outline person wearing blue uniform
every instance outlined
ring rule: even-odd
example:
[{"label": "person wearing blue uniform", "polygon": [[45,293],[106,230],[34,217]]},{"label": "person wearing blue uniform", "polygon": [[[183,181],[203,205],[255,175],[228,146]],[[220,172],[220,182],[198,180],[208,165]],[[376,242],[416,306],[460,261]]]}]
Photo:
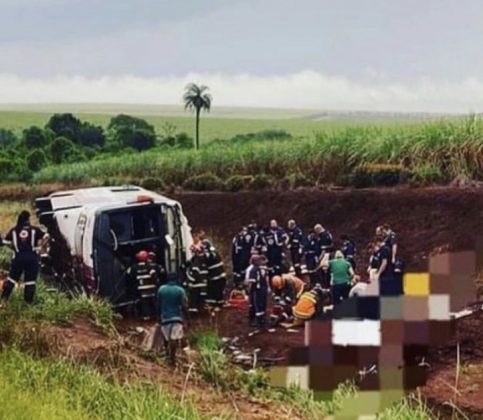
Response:
[{"label": "person wearing blue uniform", "polygon": [[232,246],[233,279],[236,288],[242,288],[246,270],[250,263],[250,259],[255,243],[257,233],[254,231],[249,231],[248,227],[243,227],[241,231],[233,238]]},{"label": "person wearing blue uniform", "polygon": [[297,226],[295,220],[290,220],[288,223],[287,235],[288,237],[288,248],[290,252],[291,262],[293,266],[296,276],[299,277],[302,275],[302,268],[301,268],[304,252],[304,243],[305,241],[304,234],[301,228]]},{"label": "person wearing blue uniform", "polygon": [[381,240],[379,243],[379,248],[376,259],[377,259],[379,264],[376,277],[379,281],[379,285],[380,295],[385,296],[396,296],[401,294],[401,286],[398,281],[394,279],[394,266],[392,262],[392,254],[391,249],[387,246],[385,241]]},{"label": "person wearing blue uniform", "polygon": [[266,255],[271,276],[278,275],[283,273],[283,267],[284,249],[288,237],[282,228],[278,226],[277,220],[271,220],[269,228],[265,229],[263,235],[263,239],[266,251]]},{"label": "person wearing blue uniform", "polygon": [[320,224],[314,225],[314,231],[317,238],[317,251],[320,252],[318,256],[318,262],[321,262],[326,252],[330,252],[333,248],[334,243],[333,242],[333,238],[331,233]]},{"label": "person wearing blue uniform", "polygon": [[390,226],[386,224],[382,226],[384,237],[385,235],[385,246],[386,246],[390,249],[391,253],[391,262],[393,265],[395,264],[397,259],[398,243],[398,238],[395,232],[391,230]]},{"label": "person wearing blue uniform", "polygon": [[355,259],[356,255],[356,248],[355,243],[347,234],[343,234],[340,238],[342,243],[340,249],[343,254],[345,259],[349,262],[355,271],[356,265]]},{"label": "person wearing blue uniform", "polygon": [[24,277],[24,299],[26,303],[32,303],[34,299],[36,288],[36,282],[39,272],[39,257],[37,251],[38,246],[47,240],[49,236],[39,228],[30,224],[30,213],[25,210],[19,214],[16,226],[11,229],[5,237],[4,244],[10,245],[14,251],[14,257],[11,264],[11,268],[1,296],[2,301],[8,300],[14,288],[18,283],[23,274]]},{"label": "person wearing blue uniform", "polygon": [[309,274],[310,282],[310,286],[313,287],[320,282],[319,262],[318,258],[320,254],[320,247],[317,235],[312,229],[308,235],[305,242],[305,258],[307,270]]},{"label": "person wearing blue uniform", "polygon": [[249,301],[249,325],[252,327],[265,328],[268,293],[268,273],[263,267],[263,257],[257,255],[251,257],[251,264],[247,271],[245,282],[248,291]]}]

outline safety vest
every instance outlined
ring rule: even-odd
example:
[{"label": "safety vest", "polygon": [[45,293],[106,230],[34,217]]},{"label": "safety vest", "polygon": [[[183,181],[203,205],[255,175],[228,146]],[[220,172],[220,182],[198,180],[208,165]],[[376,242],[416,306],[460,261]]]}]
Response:
[{"label": "safety vest", "polygon": [[303,320],[307,320],[312,318],[315,314],[318,301],[317,297],[316,292],[310,291],[302,294],[296,304],[293,308],[293,313],[295,317]]}]

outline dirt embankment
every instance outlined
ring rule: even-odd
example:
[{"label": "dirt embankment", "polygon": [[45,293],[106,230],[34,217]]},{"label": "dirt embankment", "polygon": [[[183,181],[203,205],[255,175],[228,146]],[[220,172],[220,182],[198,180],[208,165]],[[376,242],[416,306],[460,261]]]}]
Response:
[{"label": "dirt embankment", "polygon": [[267,224],[272,217],[284,224],[291,218],[296,219],[299,225],[307,229],[317,223],[321,223],[333,233],[336,239],[343,233],[347,233],[355,240],[361,254],[361,261],[366,262],[365,248],[372,238],[377,225],[388,223],[399,235],[401,253],[410,269],[426,269],[426,257],[431,251],[448,246],[454,250],[470,249],[475,247],[475,240],[483,231],[483,189],[436,188],[414,189],[393,189],[334,191],[306,190],[279,192],[203,193],[186,193],[173,196],[181,202],[192,226],[196,229],[205,229],[223,240],[226,245],[242,226],[254,220],[261,224]]}]

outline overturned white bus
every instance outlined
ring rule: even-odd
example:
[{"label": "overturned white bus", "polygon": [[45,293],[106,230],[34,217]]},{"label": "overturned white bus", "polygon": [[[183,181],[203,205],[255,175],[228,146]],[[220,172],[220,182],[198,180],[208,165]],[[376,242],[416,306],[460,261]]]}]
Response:
[{"label": "overturned white bus", "polygon": [[163,267],[166,273],[176,272],[182,275],[187,261],[191,258],[190,249],[192,242],[191,229],[179,203],[168,198],[135,186],[99,187],[57,192],[34,200],[40,222],[47,228],[52,238],[45,266],[61,288],[106,298],[115,306],[122,306],[129,303],[129,297],[127,293],[127,269],[134,263],[136,253],[141,250],[153,251],[156,263]]}]

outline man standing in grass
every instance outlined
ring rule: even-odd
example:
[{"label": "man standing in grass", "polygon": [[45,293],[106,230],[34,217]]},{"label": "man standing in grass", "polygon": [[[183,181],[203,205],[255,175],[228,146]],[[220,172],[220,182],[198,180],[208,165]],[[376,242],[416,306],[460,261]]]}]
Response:
[{"label": "man standing in grass", "polygon": [[174,366],[176,365],[176,352],[181,343],[181,341],[184,337],[183,321],[187,311],[187,296],[185,290],[178,285],[178,276],[174,273],[169,273],[167,280],[167,284],[162,286],[158,292],[158,298],[161,322],[161,329],[164,339],[166,354],[170,363]]}]

